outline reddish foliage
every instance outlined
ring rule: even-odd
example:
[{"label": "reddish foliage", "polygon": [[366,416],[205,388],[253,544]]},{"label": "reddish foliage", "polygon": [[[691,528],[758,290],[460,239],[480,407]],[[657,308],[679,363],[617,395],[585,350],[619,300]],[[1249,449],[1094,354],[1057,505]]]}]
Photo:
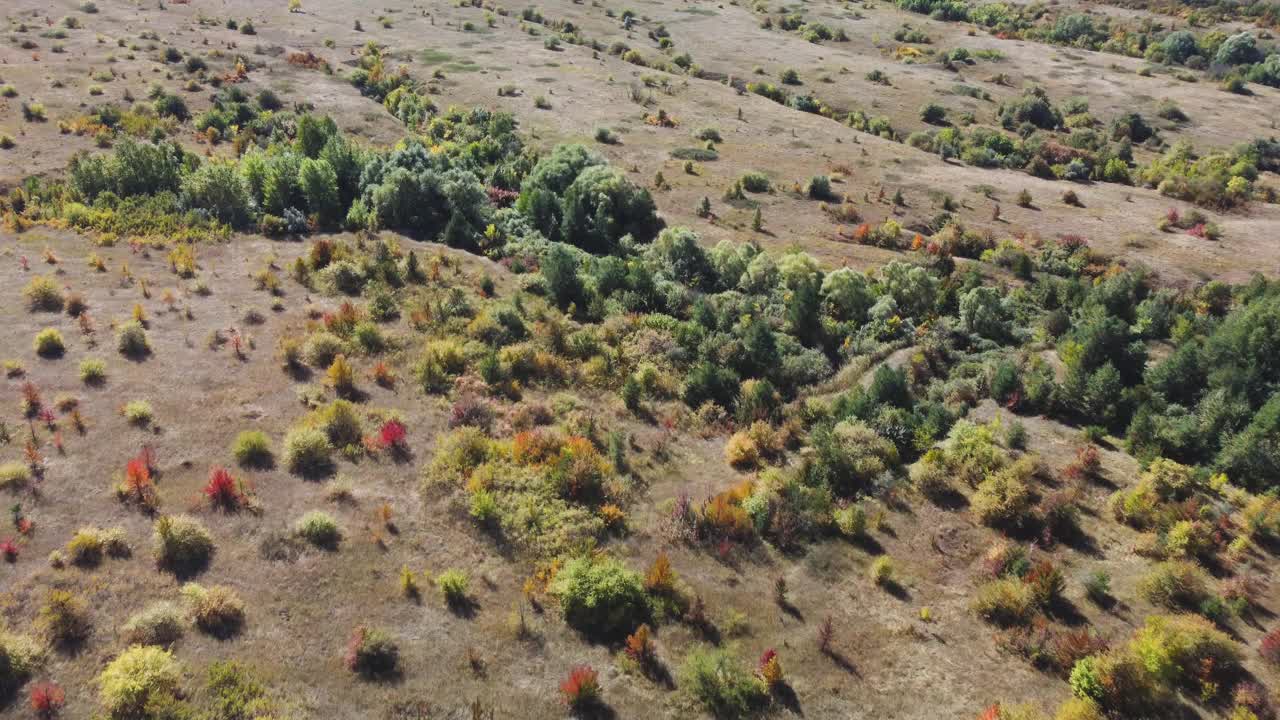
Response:
[{"label": "reddish foliage", "polygon": [[127,462],[125,472],[125,486],[132,492],[139,492],[150,486],[152,482],[150,469],[146,462],[139,456],[131,459]]},{"label": "reddish foliage", "polygon": [[763,668],[764,667],[777,656],[776,649],[770,648],[764,651],[761,656],[757,667]]},{"label": "reddish foliage", "polygon": [[1066,478],[1072,480],[1081,480],[1096,477],[1101,465],[1099,453],[1096,446],[1089,444],[1077,449],[1075,460],[1064,468],[1063,473]]},{"label": "reddish foliage", "polygon": [[981,712],[977,718],[977,720],[999,720],[1001,715],[1001,708],[998,703],[990,706]]},{"label": "reddish foliage", "polygon": [[1259,718],[1272,718],[1274,713],[1267,690],[1256,682],[1246,681],[1238,684],[1235,688],[1232,701],[1234,705],[1246,708],[1251,711]]},{"label": "reddish foliage", "polygon": [[385,422],[381,427],[379,433],[379,439],[382,446],[389,449],[399,449],[404,447],[407,433],[404,424],[397,420],[392,419]]},{"label": "reddish foliage", "polygon": [[19,549],[11,538],[7,538],[0,542],[0,555],[6,562],[13,563],[18,559]]},{"label": "reddish foliage", "polygon": [[597,672],[588,665],[573,667],[568,676],[560,685],[560,689],[566,703],[569,707],[577,709],[590,705],[598,699],[600,692]]},{"label": "reddish foliage", "polygon": [[1260,653],[1265,659],[1274,664],[1280,664],[1280,627],[1272,630],[1262,639],[1259,650]]},{"label": "reddish foliage", "polygon": [[1108,645],[1104,639],[1086,629],[1075,630],[1069,629],[1052,634],[1050,642],[1050,652],[1054,665],[1064,672],[1070,671],[1078,660],[1091,655],[1099,654],[1107,649]]},{"label": "reddish foliage", "polygon": [[310,51],[304,52],[293,52],[288,54],[286,59],[289,64],[309,69],[316,70],[324,68],[328,66],[328,62],[321,58]]},{"label": "reddish foliage", "polygon": [[1166,214],[1166,219],[1169,224],[1176,227],[1180,222],[1180,215],[1177,209],[1170,207]]},{"label": "reddish foliage", "polygon": [[50,718],[56,715],[64,705],[65,699],[65,692],[57,685],[53,683],[39,683],[31,689],[30,700],[32,708],[39,718]]},{"label": "reddish foliage", "polygon": [[204,494],[212,506],[230,510],[238,508],[242,502],[243,498],[236,481],[227,469],[215,466],[211,471],[207,482],[203,489]]},{"label": "reddish foliage", "polygon": [[1081,236],[1074,234],[1063,234],[1058,239],[1058,244],[1065,249],[1071,251],[1088,246],[1088,242]]},{"label": "reddish foliage", "polygon": [[359,654],[364,642],[367,630],[364,626],[358,626],[353,630],[348,642],[347,648],[344,654],[344,665],[348,670],[355,671],[359,662]]},{"label": "reddish foliage", "polygon": [[156,455],[153,447],[149,445],[144,445],[140,450],[137,459],[141,460],[149,471],[154,474],[158,468]]},{"label": "reddish foliage", "polygon": [[22,389],[23,398],[25,402],[33,411],[41,406],[41,397],[37,386],[33,383],[29,381],[23,384]]},{"label": "reddish foliage", "polygon": [[1204,223],[1198,223],[1187,229],[1188,235],[1202,239],[1207,238],[1206,228]]},{"label": "reddish foliage", "polygon": [[514,203],[519,196],[519,192],[492,186],[488,186],[486,190],[490,203],[497,207],[507,207]]},{"label": "reddish foliage", "polygon": [[831,617],[827,616],[822,622],[818,629],[818,646],[820,651],[824,654],[831,654],[831,648],[835,633],[834,623]]},{"label": "reddish foliage", "polygon": [[650,635],[650,630],[648,624],[642,624],[635,632],[627,636],[624,649],[627,655],[633,660],[643,666],[646,666],[654,660],[654,647]]}]

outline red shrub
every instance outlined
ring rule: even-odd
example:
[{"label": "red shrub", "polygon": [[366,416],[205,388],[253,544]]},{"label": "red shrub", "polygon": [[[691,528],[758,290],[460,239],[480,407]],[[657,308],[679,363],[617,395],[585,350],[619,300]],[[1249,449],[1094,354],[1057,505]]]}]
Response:
[{"label": "red shrub", "polygon": [[490,405],[482,399],[470,395],[459,398],[452,406],[449,427],[454,428],[465,426],[473,426],[487,431],[492,425],[494,418],[494,412]]},{"label": "red shrub", "polygon": [[570,708],[579,709],[587,707],[593,704],[599,699],[600,691],[597,672],[588,665],[573,667],[568,676],[560,685],[560,689],[566,703]]},{"label": "red shrub", "polygon": [[490,203],[497,207],[506,207],[512,204],[519,196],[518,192],[493,186],[489,186],[486,190]]},{"label": "red shrub", "polygon": [[59,686],[53,683],[40,683],[33,687],[30,694],[30,703],[37,716],[41,718],[51,718],[57,714],[63,706],[65,701],[65,693]]},{"label": "red shrub", "polygon": [[1001,714],[1001,708],[998,703],[990,706],[981,712],[977,718],[977,720],[1000,720]]},{"label": "red shrub", "polygon": [[1274,664],[1280,664],[1280,627],[1270,631],[1261,641],[1259,652],[1265,659]]},{"label": "red shrub", "polygon": [[140,494],[152,484],[150,468],[142,457],[138,456],[129,460],[126,465],[125,474],[125,486],[131,493]]},{"label": "red shrub", "polygon": [[650,630],[648,624],[642,624],[637,630],[626,638],[624,649],[627,655],[633,660],[642,666],[646,666],[654,660],[654,645],[650,637]]},{"label": "red shrub", "polygon": [[1108,643],[1102,638],[1086,629],[1073,630],[1069,629],[1053,633],[1049,643],[1049,652],[1054,666],[1063,672],[1069,672],[1074,666],[1077,661],[1087,656],[1099,654],[1107,649]]},{"label": "red shrub", "polygon": [[34,414],[41,406],[41,397],[37,386],[33,383],[29,381],[23,384],[22,389],[23,399],[28,409],[29,413]]},{"label": "red shrub", "polygon": [[19,548],[10,537],[0,541],[0,555],[6,562],[15,563],[19,553]]},{"label": "red shrub", "polygon": [[398,449],[403,447],[405,442],[407,433],[404,424],[397,420],[393,419],[385,422],[381,427],[379,433],[379,438],[380,442],[384,448],[393,449]]},{"label": "red shrub", "polygon": [[145,467],[154,475],[158,468],[156,454],[153,447],[149,445],[144,445],[140,450],[137,459],[141,460]]},{"label": "red shrub", "polygon": [[1258,718],[1272,718],[1274,713],[1267,690],[1256,682],[1247,681],[1237,684],[1233,694],[1233,704],[1247,709],[1254,713]]},{"label": "red shrub", "polygon": [[1063,248],[1067,250],[1072,251],[1083,247],[1087,247],[1088,243],[1083,237],[1075,234],[1063,234],[1058,239],[1058,244]]},{"label": "red shrub", "polygon": [[211,471],[207,482],[203,489],[204,494],[212,506],[229,510],[238,509],[243,499],[242,494],[234,477],[223,467],[215,466]]}]

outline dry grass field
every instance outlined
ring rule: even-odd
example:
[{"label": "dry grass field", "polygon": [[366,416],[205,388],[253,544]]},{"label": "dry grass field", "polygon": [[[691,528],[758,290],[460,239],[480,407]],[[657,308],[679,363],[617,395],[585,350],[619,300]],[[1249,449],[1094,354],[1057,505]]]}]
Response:
[{"label": "dry grass field", "polygon": [[[1280,700],[1280,586],[1272,580],[1280,531],[1280,370],[1275,339],[1280,331],[1279,89],[1255,78],[1275,65],[1275,5],[1056,2],[998,6],[1018,18],[999,29],[969,15],[921,14],[903,3],[548,0],[539,4],[201,0],[10,0],[0,7],[0,310],[0,501],[0,716],[129,719],[696,717],[1079,719],[1162,717],[1267,720]],[[1251,63],[1177,62],[1116,46],[1162,47],[1180,29],[1218,49],[1244,33],[1258,45]],[[1089,18],[1101,28],[1063,43],[1064,19]],[[1018,113],[1036,86],[1054,120]],[[270,450],[251,457],[242,434],[257,431]],[[1136,112],[1152,137],[1116,124]],[[588,147],[577,167],[564,145]]]}]

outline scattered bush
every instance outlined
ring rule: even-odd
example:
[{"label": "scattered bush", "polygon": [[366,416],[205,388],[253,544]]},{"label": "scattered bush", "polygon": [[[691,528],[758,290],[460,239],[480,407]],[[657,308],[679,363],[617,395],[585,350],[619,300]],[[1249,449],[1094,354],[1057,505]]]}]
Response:
[{"label": "scattered bush", "polygon": [[228,587],[217,585],[207,588],[195,583],[187,583],[182,587],[181,592],[188,605],[190,615],[197,628],[206,633],[221,638],[231,637],[239,632],[244,623],[245,615],[244,604],[235,591]]},{"label": "scattered bush", "polygon": [[436,579],[436,583],[445,602],[452,607],[461,607],[468,603],[469,576],[464,572],[456,569],[449,569],[442,572]]},{"label": "scattered bush", "polygon": [[321,476],[331,471],[333,466],[331,455],[333,448],[324,432],[313,428],[299,428],[290,431],[286,436],[284,442],[283,462],[289,472],[306,477]]},{"label": "scattered bush", "polygon": [[179,575],[187,575],[204,569],[208,564],[214,552],[215,547],[212,537],[200,522],[186,515],[166,516],[159,517],[155,524],[153,543],[154,555],[158,564],[162,568]]},{"label": "scattered bush", "polygon": [[239,433],[232,447],[232,453],[238,464],[243,467],[262,468],[270,468],[273,464],[274,457],[268,437],[264,432],[250,430]]},{"label": "scattered bush", "polygon": [[149,402],[142,400],[134,400],[127,402],[123,409],[122,413],[129,424],[139,427],[146,427],[152,422],[154,415],[152,406]]},{"label": "scattered bush", "polygon": [[61,357],[65,351],[65,345],[61,334],[56,328],[45,328],[36,335],[33,345],[35,352],[42,357],[51,358]]},{"label": "scattered bush", "polygon": [[378,678],[393,675],[399,670],[399,647],[386,631],[359,626],[352,632],[344,658],[346,668],[367,678]]},{"label": "scattered bush", "polygon": [[79,377],[84,384],[92,386],[97,386],[103,384],[106,378],[106,365],[103,360],[96,358],[87,358],[82,360],[79,366]]},{"label": "scattered bush", "polygon": [[36,625],[40,631],[52,644],[63,645],[77,644],[87,638],[91,631],[92,625],[87,606],[83,601],[67,590],[50,590],[44,605],[40,608],[36,621]]},{"label": "scattered bush", "polygon": [[44,276],[34,276],[23,290],[23,295],[27,299],[28,307],[31,311],[61,312],[64,306],[64,297],[62,291],[52,278]]},{"label": "scattered bush", "polygon": [[728,649],[706,648],[696,648],[690,652],[680,669],[680,686],[685,689],[715,717],[734,718],[748,717],[769,702],[765,684],[758,678]]},{"label": "scattered bush", "polygon": [[117,349],[123,355],[133,358],[140,358],[150,354],[151,348],[144,328],[141,323],[135,320],[124,323],[120,326],[117,332]]},{"label": "scattered bush", "polygon": [[571,560],[558,572],[550,590],[559,598],[565,621],[584,634],[606,638],[622,638],[647,619],[649,611],[640,575],[628,569],[615,559],[579,557]]},{"label": "scattered bush", "polygon": [[130,718],[150,716],[159,709],[173,706],[183,671],[182,667],[169,651],[153,646],[132,646],[125,650],[107,665],[98,678],[100,703],[111,720],[126,720]]},{"label": "scattered bush", "polygon": [[560,684],[560,691],[567,706],[576,713],[588,710],[595,706],[600,700],[601,690],[596,671],[589,666],[584,665],[573,668],[566,679]]},{"label": "scattered bush", "polygon": [[315,546],[327,549],[335,549],[341,539],[342,533],[335,519],[327,513],[322,511],[310,511],[302,516],[293,526],[293,533]]},{"label": "scattered bush", "polygon": [[180,639],[184,632],[184,620],[182,610],[175,603],[161,601],[153,604],[142,611],[131,616],[121,628],[122,639],[129,645],[152,645],[166,647]]}]

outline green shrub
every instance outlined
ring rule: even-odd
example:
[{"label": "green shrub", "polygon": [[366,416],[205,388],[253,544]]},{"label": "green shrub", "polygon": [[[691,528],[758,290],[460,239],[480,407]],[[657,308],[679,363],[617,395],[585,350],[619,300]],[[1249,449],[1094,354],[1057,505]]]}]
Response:
[{"label": "green shrub", "polygon": [[175,603],[160,601],[152,604],[142,611],[132,615],[121,628],[122,639],[129,645],[153,645],[167,647],[181,638],[185,630],[182,610]]},{"label": "green shrub", "polygon": [[117,349],[123,355],[134,358],[139,358],[150,354],[151,350],[144,327],[138,321],[128,321],[120,326],[117,332]]},{"label": "green shrub", "polygon": [[284,441],[283,462],[289,472],[306,477],[321,476],[331,471],[333,466],[331,455],[333,448],[325,434],[320,430],[313,428],[296,428],[287,434]]},{"label": "green shrub", "polygon": [[45,328],[36,335],[33,344],[35,352],[42,357],[51,358],[61,357],[65,351],[65,345],[61,334],[56,328]]},{"label": "green shrub", "polygon": [[233,456],[241,467],[269,468],[273,465],[274,455],[267,435],[263,431],[249,430],[238,434],[231,449]]},{"label": "green shrub", "polygon": [[985,524],[998,527],[1014,527],[1023,525],[1028,519],[1032,510],[1033,498],[1027,481],[1034,470],[1034,461],[1029,458],[1023,458],[1013,465],[1000,470],[979,483],[971,499],[971,506],[978,519]]},{"label": "green shrub", "polygon": [[153,421],[153,408],[149,402],[142,400],[134,400],[128,402],[123,409],[123,414],[129,424],[141,427],[146,427]]},{"label": "green shrub", "polygon": [[44,636],[53,644],[73,644],[84,640],[91,633],[92,625],[87,604],[69,591],[55,589],[48,592],[45,604],[41,607],[36,620],[36,625]]},{"label": "green shrub", "polygon": [[1030,588],[1018,578],[1003,578],[986,583],[979,587],[971,606],[973,611],[984,620],[1000,626],[1028,625],[1034,616],[1036,609]]},{"label": "green shrub", "polygon": [[929,103],[921,107],[919,113],[920,119],[925,123],[937,125],[946,123],[946,109],[942,106],[936,103]]},{"label": "green shrub", "polygon": [[215,548],[212,537],[202,524],[193,518],[183,515],[160,517],[155,523],[153,538],[153,550],[158,565],[162,568],[179,575],[185,575],[197,572],[207,567]]},{"label": "green shrub", "polygon": [[266,687],[255,677],[250,668],[235,660],[212,662],[207,675],[206,688],[212,707],[207,717],[211,720],[241,720],[274,718],[278,716],[274,703],[268,695]]},{"label": "green shrub", "polygon": [[64,297],[62,291],[58,285],[52,278],[44,276],[34,276],[23,290],[23,294],[27,301],[29,309],[33,311],[60,312],[64,306]]},{"label": "green shrub", "polygon": [[0,697],[6,696],[28,680],[43,664],[45,659],[44,652],[36,640],[27,636],[13,633],[0,626]]},{"label": "green shrub", "polygon": [[132,646],[124,651],[108,664],[98,678],[100,702],[108,718],[112,720],[126,720],[132,718],[162,716],[155,714],[174,704],[183,672],[182,667],[169,651],[153,646]]},{"label": "green shrub", "polygon": [[1157,564],[1139,581],[1138,590],[1142,597],[1153,604],[1171,609],[1196,608],[1207,595],[1207,583],[1205,575],[1194,563],[1184,560],[1169,560]]},{"label": "green shrub", "polygon": [[322,511],[310,511],[301,517],[293,526],[293,533],[315,546],[328,549],[336,548],[341,539],[342,533],[335,519],[327,513]]},{"label": "green shrub", "polygon": [[353,632],[343,662],[349,670],[369,678],[385,677],[397,673],[399,662],[398,646],[386,631],[359,626]]},{"label": "green shrub", "polygon": [[869,576],[874,583],[879,586],[887,586],[894,583],[894,565],[891,558],[886,555],[882,555],[874,560],[869,570]]},{"label": "green shrub", "polygon": [[79,375],[80,379],[84,384],[94,386],[100,385],[104,383],[106,378],[106,365],[104,361],[98,358],[87,358],[82,360],[79,366]]},{"label": "green shrub", "polygon": [[620,638],[648,619],[649,612],[641,577],[614,559],[580,557],[569,561],[557,574],[550,590],[559,598],[565,621],[584,634],[606,638]]},{"label": "green shrub", "polygon": [[468,599],[469,576],[464,572],[457,569],[448,569],[439,574],[436,579],[436,583],[445,602],[451,606],[458,606],[466,604]]},{"label": "green shrub", "polygon": [[812,199],[824,200],[832,198],[831,186],[829,177],[822,175],[811,177],[805,187],[805,192],[808,197]]},{"label": "green shrub", "polygon": [[306,362],[316,368],[327,369],[338,355],[348,352],[347,343],[332,333],[325,331],[317,331],[308,337],[303,347],[302,355]]},{"label": "green shrub", "polygon": [[24,488],[31,479],[30,467],[21,462],[13,461],[0,464],[0,490],[18,490]]},{"label": "green shrub", "polygon": [[193,622],[201,631],[220,638],[226,638],[238,633],[244,623],[245,617],[244,603],[232,589],[225,586],[212,586],[207,588],[195,583],[186,583],[180,591],[188,605],[189,612]]},{"label": "green shrub", "polygon": [[1203,682],[1211,682],[1234,677],[1240,668],[1240,653],[1234,641],[1204,618],[1181,614],[1148,616],[1143,627],[1138,630],[1130,641],[1127,649],[1155,679],[1167,686],[1201,690]]},{"label": "green shrub", "polygon": [[757,677],[728,649],[699,647],[691,651],[681,666],[679,673],[680,685],[713,716],[723,718],[740,718],[747,717],[758,711],[767,704],[769,697],[765,684]]},{"label": "green shrub", "polygon": [[741,176],[740,180],[742,188],[748,192],[759,193],[769,192],[771,188],[771,182],[766,174],[756,171],[748,171]]}]

